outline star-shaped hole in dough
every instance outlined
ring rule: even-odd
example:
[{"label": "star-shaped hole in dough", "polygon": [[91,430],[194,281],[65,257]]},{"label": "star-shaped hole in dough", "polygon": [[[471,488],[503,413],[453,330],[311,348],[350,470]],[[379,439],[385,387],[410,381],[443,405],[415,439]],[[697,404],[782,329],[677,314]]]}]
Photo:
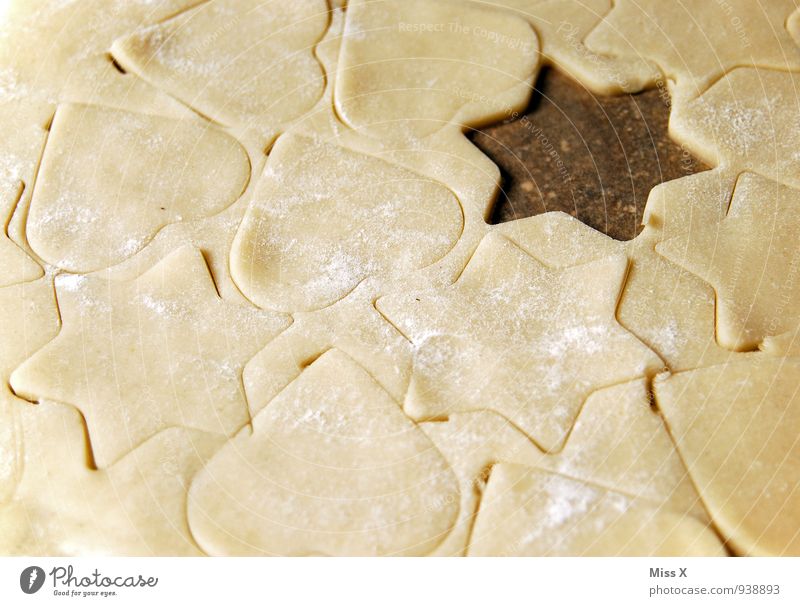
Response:
[{"label": "star-shaped hole in dough", "polygon": [[797,234],[800,229],[800,191],[751,173],[744,173],[738,179],[727,215],[718,223],[711,222],[695,223],[687,233],[657,245],[657,251],[668,259],[700,277],[714,287],[717,302],[716,323],[717,339],[723,347],[738,351],[755,349],[764,338],[790,330],[800,321],[800,250],[797,245]]},{"label": "star-shaped hole in dough", "polygon": [[653,382],[656,400],[695,485],[717,528],[736,552],[743,555],[800,556],[800,441],[797,436],[800,425],[800,398],[797,379],[800,375],[800,358],[770,358],[765,356],[671,375]]},{"label": "star-shaped hole in dough", "polygon": [[46,402],[35,406],[27,403],[17,404],[22,445],[22,465],[21,482],[11,501],[0,508],[0,552],[13,555],[70,556],[88,555],[147,556],[155,555],[190,556],[203,555],[191,537],[186,516],[188,486],[191,479],[222,444],[225,437],[173,427],[156,435],[106,470],[94,470],[87,467],[88,452],[83,421],[79,412],[69,406]]},{"label": "star-shaped hole in dough", "polygon": [[[253,419],[253,431],[243,430],[219,451],[193,482],[190,490],[189,520],[193,535],[204,550],[213,555],[418,555],[429,553],[449,532],[458,512],[458,485],[452,470],[424,433],[405,416],[399,406],[368,373],[340,351],[330,350],[315,361]],[[452,496],[444,507],[433,506]]]},{"label": "star-shaped hole in dough", "polygon": [[14,372],[10,383],[17,394],[32,401],[50,400],[73,404],[86,416],[95,462],[104,468],[157,432],[172,426],[193,428],[231,436],[249,421],[248,407],[243,393],[241,374],[245,363],[290,323],[288,317],[220,300],[201,252],[187,247],[178,250],[133,281],[116,281],[65,274],[55,280],[63,326],[57,337]]},{"label": "star-shaped hole in dough", "polygon": [[613,316],[628,263],[624,256],[615,256],[577,267],[555,270],[545,267],[497,233],[485,236],[460,278],[449,287],[428,292],[385,296],[377,301],[378,310],[415,344],[414,368],[404,410],[415,419],[436,419],[455,411],[494,410],[510,420],[547,452],[559,450],[588,394],[600,388],[653,374],[664,366],[652,351],[617,323]]},{"label": "star-shaped hole in dough", "polygon": [[793,43],[784,25],[789,15],[796,6],[795,0],[773,0],[769,2],[754,2],[750,0],[731,0],[695,3],[667,2],[660,0],[617,0],[613,9],[586,38],[587,47],[596,52],[615,56],[651,59],[658,64],[669,78],[675,79],[688,95],[695,96],[722,75],[736,67],[747,65],[785,69],[800,69],[800,50]]}]

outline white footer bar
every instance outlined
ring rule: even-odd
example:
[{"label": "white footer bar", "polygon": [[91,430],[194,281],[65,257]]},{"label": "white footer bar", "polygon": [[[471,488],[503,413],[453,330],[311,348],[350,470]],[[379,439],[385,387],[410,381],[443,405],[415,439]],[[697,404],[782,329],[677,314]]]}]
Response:
[{"label": "white footer bar", "polygon": [[480,605],[609,603],[617,605],[720,604],[800,605],[800,560],[791,558],[738,559],[586,558],[399,559],[341,558],[224,558],[216,559],[182,558],[84,558],[0,558],[0,604],[63,604],[100,603],[112,605],[178,603],[188,600],[204,603],[269,604],[291,605],[336,604],[380,606],[412,606],[434,604]]}]

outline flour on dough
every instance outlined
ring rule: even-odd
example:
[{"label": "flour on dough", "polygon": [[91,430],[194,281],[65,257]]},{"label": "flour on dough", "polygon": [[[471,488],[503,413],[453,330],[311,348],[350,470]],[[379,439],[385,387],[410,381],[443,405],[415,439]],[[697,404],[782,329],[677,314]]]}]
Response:
[{"label": "flour on dough", "polygon": [[75,405],[85,416],[97,467],[106,467],[167,427],[187,427],[225,435],[232,435],[250,420],[241,384],[241,370],[248,360],[291,322],[286,316],[220,301],[201,253],[190,248],[179,249],[133,281],[113,281],[98,277],[64,274],[55,279],[63,327],[56,338],[14,371],[10,381],[15,392],[32,401],[51,400]]},{"label": "flour on dough", "polygon": [[683,233],[695,226],[712,224],[725,215],[736,179],[736,172],[720,169],[685,177],[659,185],[650,192],[644,214],[645,228],[635,239],[626,243],[615,241],[566,214],[555,212],[497,225],[495,229],[508,237],[532,256],[551,267],[569,267],[616,254],[627,254],[630,264],[616,314],[619,322],[655,351],[672,371],[695,368],[699,366],[720,363],[730,359],[732,353],[716,344],[714,290],[699,278],[656,253],[655,246],[666,239]]},{"label": "flour on dough", "polygon": [[710,165],[721,165],[740,171],[749,170],[794,187],[800,187],[800,102],[797,92],[800,80],[795,73],[759,68],[740,68],[731,70],[699,97],[686,100],[676,98],[670,120],[670,135],[694,155]]},{"label": "flour on dough", "polygon": [[453,247],[463,230],[463,214],[458,199],[441,184],[378,158],[305,136],[285,135],[276,142],[247,213],[238,231],[231,253],[231,272],[238,286],[249,299],[261,307],[285,311],[304,311],[322,308],[341,299],[367,277],[394,278],[436,262]]},{"label": "flour on dough", "polygon": [[223,132],[194,120],[178,120],[94,106],[68,104],[59,107],[53,120],[32,196],[27,224],[27,239],[34,251],[50,264],[72,272],[88,272],[113,265],[135,254],[165,225],[217,213],[233,203],[242,193],[250,177],[250,165],[246,152],[236,140]]},{"label": "flour on dough", "polygon": [[414,344],[414,368],[404,410],[415,419],[437,419],[454,412],[488,409],[502,414],[547,451],[559,451],[586,397],[595,389],[655,373],[663,366],[657,356],[615,321],[614,312],[628,261],[621,255],[558,271],[545,267],[499,234],[485,236],[460,278],[451,287],[387,296],[377,300],[378,310]]},{"label": "flour on dough", "polygon": [[464,555],[480,499],[492,465],[501,462],[518,464],[563,474],[577,480],[596,484],[604,489],[613,490],[663,509],[694,516],[706,522],[708,518],[658,414],[651,409],[647,387],[643,379],[600,390],[588,398],[562,452],[554,455],[544,453],[509,422],[496,413],[485,411],[452,414],[446,422],[428,422],[420,425],[447,459],[459,479],[461,496],[458,523],[444,543],[437,548],[436,555]]},{"label": "flour on dough", "polygon": [[201,114],[217,122],[243,130],[252,129],[270,134],[265,137],[265,147],[281,126],[311,109],[323,93],[326,76],[314,55],[314,46],[323,36],[330,20],[327,2],[323,0],[295,0],[289,2],[254,0],[211,0],[162,22],[145,27],[115,41],[111,49],[114,58],[125,68],[180,100]]},{"label": "flour on dough", "polygon": [[441,130],[452,123],[462,128],[474,127],[511,117],[514,112],[523,110],[531,94],[539,62],[537,37],[528,23],[512,14],[469,3],[448,1],[406,0],[352,0],[348,2],[342,50],[336,77],[335,101],[339,116],[353,128],[377,137],[400,139],[409,136],[419,138]]},{"label": "flour on dough", "polygon": [[63,1],[33,0],[4,0],[0,22],[0,90],[4,99],[53,105],[64,102],[89,103],[148,113],[178,117],[187,117],[191,113],[166,94],[142,80],[122,73],[112,61],[108,51],[114,39],[137,28],[157,22],[201,0],[97,0]]},{"label": "flour on dough", "polygon": [[499,464],[492,468],[473,531],[468,555],[475,556],[694,556],[725,556],[725,549],[717,536],[702,522],[692,517],[656,507],[621,494],[559,475],[515,464]]},{"label": "flour on dough", "polygon": [[[189,519],[193,534],[206,552],[217,555],[425,555],[448,535],[458,511],[458,484],[446,461],[420,429],[404,416],[399,406],[366,372],[340,351],[330,350],[308,366],[299,376],[253,419],[252,431],[247,427],[230,441],[194,480],[189,493]],[[443,508],[434,505],[448,500]]]}]

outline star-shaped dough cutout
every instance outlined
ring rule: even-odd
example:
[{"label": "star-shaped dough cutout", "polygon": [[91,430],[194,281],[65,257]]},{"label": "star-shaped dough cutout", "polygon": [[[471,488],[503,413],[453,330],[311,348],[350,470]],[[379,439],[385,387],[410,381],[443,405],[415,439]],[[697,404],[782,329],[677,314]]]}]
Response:
[{"label": "star-shaped dough cutout", "polygon": [[659,378],[653,383],[656,400],[695,485],[715,524],[735,552],[742,555],[800,556],[800,440],[797,435],[800,424],[800,397],[797,378],[800,374],[800,359],[762,356]]},{"label": "star-shaped dough cutout", "polygon": [[658,243],[686,232],[691,226],[714,223],[724,217],[736,180],[736,173],[726,169],[716,169],[674,180],[655,187],[649,195],[644,217],[646,224],[643,231],[631,242],[620,242],[612,239],[564,213],[554,212],[496,225],[494,229],[507,237],[533,257],[550,267],[570,267],[616,254],[628,254],[630,266],[616,313],[619,322],[658,354],[672,371],[685,370],[724,362],[735,354],[717,344],[715,336],[714,290],[698,277],[657,254],[655,247]]},{"label": "star-shaped dough cutout", "polygon": [[186,516],[188,486],[191,479],[226,439],[222,436],[176,428],[159,433],[105,471],[87,468],[88,452],[83,421],[79,412],[69,406],[50,403],[35,404],[17,404],[21,437],[23,444],[21,482],[11,501],[0,507],[0,552],[10,555],[62,556],[93,555],[139,556],[160,555],[203,555],[191,537]]},{"label": "star-shaped dough cutout", "polygon": [[695,223],[687,233],[659,244],[656,249],[662,255],[708,282],[715,289],[717,302],[716,332],[719,343],[725,347],[738,351],[755,349],[765,337],[788,331],[800,321],[800,280],[796,279],[800,266],[800,251],[797,246],[797,235],[800,231],[800,191],[751,173],[743,173],[738,180],[727,215],[718,223]]},{"label": "star-shaped dough cutout", "polygon": [[376,301],[379,311],[415,344],[414,366],[404,410],[416,420],[442,418],[451,412],[489,409],[504,415],[547,452],[560,449],[585,399],[596,389],[656,373],[663,365],[658,356],[616,322],[614,314],[628,262],[624,256],[615,256],[573,268],[554,270],[545,267],[500,235],[491,233],[484,238],[460,278],[452,286],[423,293],[390,295]]},{"label": "star-shaped dough cutout", "polygon": [[618,320],[658,353],[672,372],[720,363],[730,359],[733,353],[719,346],[715,337],[715,310],[713,289],[695,275],[670,262],[656,252],[657,244],[688,230],[694,225],[713,223],[725,215],[736,180],[735,171],[715,170],[692,175],[664,183],[654,188],[649,194],[644,216],[645,227],[636,239],[626,244],[631,266],[617,313]]},{"label": "star-shaped dough cutout", "polygon": [[0,288],[0,375],[0,470],[0,503],[4,503],[13,492],[20,476],[21,446],[17,411],[25,402],[16,397],[7,384],[14,369],[55,337],[59,329],[59,320],[52,280],[48,277],[32,282],[24,282]]},{"label": "star-shaped dough cutout", "polygon": [[640,379],[596,391],[588,398],[562,451],[554,455],[544,453],[500,415],[489,411],[452,414],[446,422],[433,422],[419,424],[453,467],[461,487],[459,519],[453,530],[436,551],[436,555],[463,555],[490,467],[498,462],[515,463],[563,474],[579,481],[593,483],[605,489],[616,491],[662,509],[692,515],[702,521],[709,521],[659,414],[652,409],[646,380]]},{"label": "star-shaped dough cutout", "polygon": [[686,99],[676,98],[670,117],[670,134],[693,154],[710,165],[720,165],[739,171],[750,170],[795,187],[800,187],[800,106],[796,92],[800,86],[800,74],[760,68],[737,68],[727,74],[697,98]]},{"label": "star-shaped dough cutout", "polygon": [[0,266],[4,267],[0,276],[0,287],[22,282],[34,280],[42,276],[43,272],[42,268],[8,237],[7,228],[14,210],[23,190],[23,184],[18,182],[12,185],[0,185],[0,220],[2,224],[3,230],[0,234]]},{"label": "star-shaped dough cutout", "polygon": [[231,436],[250,420],[241,382],[242,369],[248,360],[291,322],[286,316],[220,300],[205,262],[198,250],[180,248],[134,281],[116,281],[65,274],[56,278],[56,289],[63,325],[60,335],[15,371],[10,382],[16,393],[32,401],[51,400],[73,404],[85,415],[97,466],[106,467],[159,431],[173,426],[192,428]]},{"label": "star-shaped dough cutout", "polygon": [[700,93],[714,80],[736,67],[748,65],[790,70],[800,68],[800,50],[793,42],[784,25],[789,15],[796,6],[795,0],[775,0],[761,4],[750,0],[727,0],[723,2],[682,3],[659,0],[620,0],[614,3],[614,8],[586,39],[586,46],[596,52],[615,56],[651,59],[690,96]]}]

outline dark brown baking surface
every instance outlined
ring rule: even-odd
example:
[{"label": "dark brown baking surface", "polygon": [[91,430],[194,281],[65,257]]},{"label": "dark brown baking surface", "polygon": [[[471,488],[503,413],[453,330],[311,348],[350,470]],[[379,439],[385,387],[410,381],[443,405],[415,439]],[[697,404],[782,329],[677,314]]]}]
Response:
[{"label": "dark brown baking surface", "polygon": [[632,239],[639,232],[643,211],[650,189],[659,183],[697,172],[707,168],[668,137],[669,96],[664,89],[655,89],[638,94],[606,97],[594,95],[565,75],[553,69],[545,69],[539,76],[533,98],[524,116],[510,122],[485,128],[472,134],[471,138],[500,168],[503,175],[503,191],[494,209],[491,222],[498,223],[555,210],[567,212],[594,228],[620,240]]}]

